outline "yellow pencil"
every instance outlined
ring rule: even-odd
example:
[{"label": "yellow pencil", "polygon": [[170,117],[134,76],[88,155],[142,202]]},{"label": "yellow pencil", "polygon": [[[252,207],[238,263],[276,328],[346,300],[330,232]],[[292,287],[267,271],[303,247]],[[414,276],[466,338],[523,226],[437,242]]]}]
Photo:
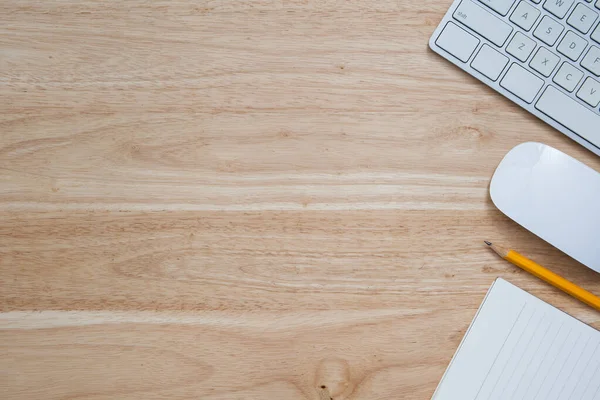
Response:
[{"label": "yellow pencil", "polygon": [[515,251],[511,250],[495,245],[488,241],[484,242],[501,257],[537,277],[552,285],[588,305],[600,311],[600,298],[573,283],[545,268]]}]

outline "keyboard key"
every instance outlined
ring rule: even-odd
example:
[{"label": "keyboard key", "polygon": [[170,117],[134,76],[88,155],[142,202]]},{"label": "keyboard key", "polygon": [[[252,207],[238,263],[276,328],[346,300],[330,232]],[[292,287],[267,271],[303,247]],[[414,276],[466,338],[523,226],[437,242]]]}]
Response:
[{"label": "keyboard key", "polygon": [[598,147],[600,146],[600,116],[588,109],[554,87],[549,86],[544,92],[538,101],[535,106],[538,110],[583,138]]},{"label": "keyboard key", "polygon": [[554,45],[565,28],[559,23],[555,21],[551,18],[547,16],[545,16],[534,31],[534,36],[550,46],[554,46]]},{"label": "keyboard key", "polygon": [[510,68],[501,81],[500,85],[527,103],[531,103],[535,98],[537,94],[544,85],[544,81],[519,65],[515,63],[513,63]]},{"label": "keyboard key", "polygon": [[530,65],[533,69],[541,74],[546,77],[549,77],[556,67],[560,61],[560,57],[559,57],[545,48],[541,47],[537,52],[533,59],[531,60]]},{"label": "keyboard key", "polygon": [[579,58],[587,46],[588,42],[573,32],[569,30],[557,48],[558,51],[572,60],[575,61]]},{"label": "keyboard key", "polygon": [[600,76],[600,49],[594,46],[592,46],[582,61],[581,65],[596,76]]},{"label": "keyboard key", "polygon": [[572,4],[574,3],[574,0],[546,0],[543,6],[544,10],[545,9],[554,15],[559,18],[564,18]]},{"label": "keyboard key", "polygon": [[508,12],[512,6],[514,4],[515,0],[478,0],[482,3],[486,5],[503,16],[507,15]]},{"label": "keyboard key", "polygon": [[600,104],[600,83],[592,78],[588,77],[582,86],[577,93],[577,97],[584,101],[589,105],[595,108]]},{"label": "keyboard key", "polygon": [[509,20],[514,23],[523,29],[527,31],[531,29],[541,13],[538,9],[528,3],[521,1],[512,14]]},{"label": "keyboard key", "polygon": [[467,62],[481,41],[452,22],[449,22],[444,29],[436,41],[437,45],[463,62]]},{"label": "keyboard key", "polygon": [[481,7],[469,0],[464,0],[453,14],[453,18],[489,40],[497,46],[502,47],[512,32],[513,28],[509,25]]},{"label": "keyboard key", "polygon": [[600,43],[600,23],[592,34],[591,37],[591,38],[597,42]]},{"label": "keyboard key", "polygon": [[566,90],[572,92],[576,87],[580,81],[583,77],[583,72],[574,67],[570,63],[564,62],[554,77],[553,81]]},{"label": "keyboard key", "polygon": [[488,45],[484,44],[481,49],[475,57],[471,64],[472,67],[490,79],[496,81],[499,77],[501,73],[509,62],[509,58],[505,56]]},{"label": "keyboard key", "polygon": [[594,11],[584,5],[580,3],[576,7],[568,19],[567,23],[582,33],[586,34],[592,27],[594,23],[598,18],[598,14]]},{"label": "keyboard key", "polygon": [[535,48],[536,46],[536,42],[523,34],[522,32],[517,32],[505,50],[519,60],[523,62],[527,60]]}]

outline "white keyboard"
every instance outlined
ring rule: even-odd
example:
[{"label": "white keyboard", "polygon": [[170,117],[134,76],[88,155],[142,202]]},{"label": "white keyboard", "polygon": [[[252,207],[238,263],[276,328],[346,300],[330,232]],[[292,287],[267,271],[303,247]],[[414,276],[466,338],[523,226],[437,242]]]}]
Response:
[{"label": "white keyboard", "polygon": [[455,0],[430,40],[430,46],[433,50],[593,152],[600,155],[600,0]]}]

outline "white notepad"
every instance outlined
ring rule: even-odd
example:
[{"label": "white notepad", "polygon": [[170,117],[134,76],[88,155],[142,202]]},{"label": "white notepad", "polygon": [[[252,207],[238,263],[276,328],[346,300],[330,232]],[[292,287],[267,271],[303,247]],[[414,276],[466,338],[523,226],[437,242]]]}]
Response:
[{"label": "white notepad", "polygon": [[600,332],[502,279],[497,279],[485,298],[433,396],[433,400],[600,400]]}]

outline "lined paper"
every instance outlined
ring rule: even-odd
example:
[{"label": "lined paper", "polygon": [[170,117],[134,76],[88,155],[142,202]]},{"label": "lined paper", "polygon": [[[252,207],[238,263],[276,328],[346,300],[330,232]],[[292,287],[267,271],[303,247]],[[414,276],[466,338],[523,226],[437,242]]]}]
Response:
[{"label": "lined paper", "polygon": [[433,397],[434,400],[507,400],[600,400],[600,332],[555,308],[504,280],[498,278],[490,289],[458,349]]}]

